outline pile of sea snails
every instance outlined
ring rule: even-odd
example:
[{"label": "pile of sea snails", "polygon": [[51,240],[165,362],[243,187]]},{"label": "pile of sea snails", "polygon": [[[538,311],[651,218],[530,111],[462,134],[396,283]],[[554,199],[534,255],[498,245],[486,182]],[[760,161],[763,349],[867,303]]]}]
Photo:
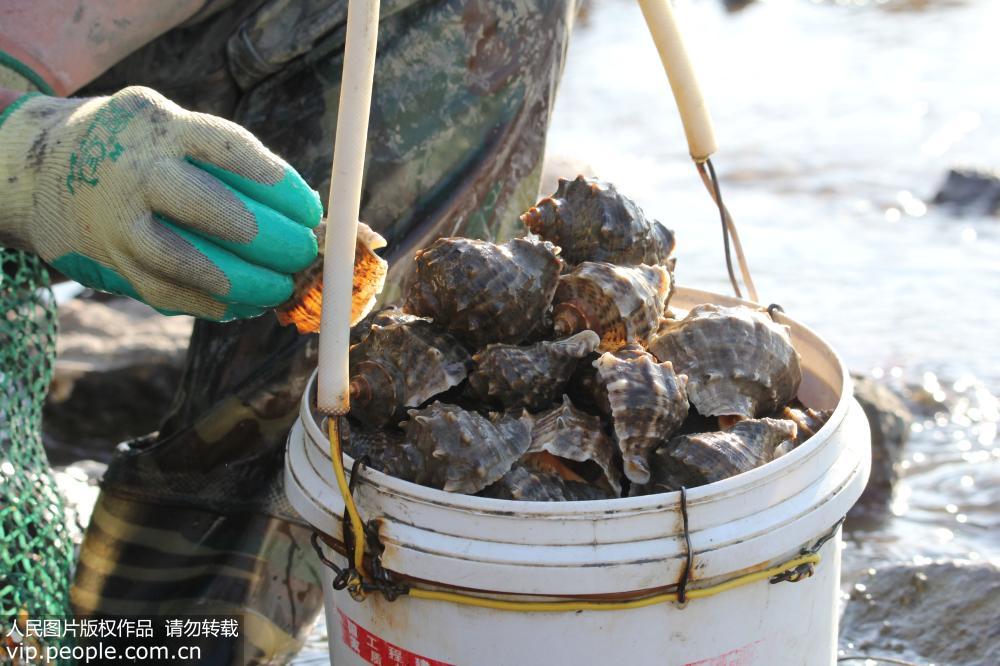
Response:
[{"label": "pile of sea snails", "polygon": [[745,307],[695,306],[681,319],[668,306],[673,289],[674,235],[609,183],[583,177],[560,181],[557,190],[521,216],[527,235],[501,244],[459,237],[443,238],[417,253],[401,307],[375,311],[353,329],[350,354],[351,406],[345,452],[390,475],[445,491],[516,500],[557,501],[592,500],[666,492],[711,483],[753,469],[791,451],[820,428],[830,414],[807,409],[795,401],[802,372],[786,326],[774,322],[766,311]]}]

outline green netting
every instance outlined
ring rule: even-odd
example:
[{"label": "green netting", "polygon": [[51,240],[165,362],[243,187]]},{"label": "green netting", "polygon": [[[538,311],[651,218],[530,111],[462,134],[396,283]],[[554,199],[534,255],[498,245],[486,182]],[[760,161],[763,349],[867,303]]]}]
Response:
[{"label": "green netting", "polygon": [[36,255],[0,248],[0,301],[2,308],[0,315],[0,627],[8,627],[19,613],[26,611],[30,618],[67,613],[69,587],[73,565],[73,548],[65,521],[63,501],[50,470],[41,437],[42,406],[52,374],[56,328],[55,306],[46,269]]}]

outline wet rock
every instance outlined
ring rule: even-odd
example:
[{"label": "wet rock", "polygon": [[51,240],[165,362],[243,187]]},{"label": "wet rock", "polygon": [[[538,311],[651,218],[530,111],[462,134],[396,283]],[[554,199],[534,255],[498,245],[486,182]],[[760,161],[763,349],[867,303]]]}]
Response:
[{"label": "wet rock", "polygon": [[870,425],[872,454],[872,468],[869,482],[856,507],[870,508],[885,505],[891,497],[893,485],[899,476],[898,465],[910,431],[912,416],[901,398],[887,387],[870,378],[853,375],[855,397],[864,409]]},{"label": "wet rock", "polygon": [[119,442],[157,430],[170,405],[180,378],[193,320],[189,317],[165,317],[146,305],[129,299],[100,296],[94,299],[78,298],[59,304],[59,330],[54,375],[43,411],[43,437],[52,464],[60,465],[84,458],[107,462]]},{"label": "wet rock", "polygon": [[993,215],[1000,214],[1000,174],[991,171],[970,169],[951,169],[940,189],[933,199],[933,203],[948,206],[960,214],[971,215]]},{"label": "wet rock", "polygon": [[844,655],[861,654],[892,657],[920,663],[945,664],[968,666],[994,666],[1000,662],[1000,570],[996,565],[985,562],[942,561],[924,565],[908,564],[890,565],[866,574],[853,588],[841,619],[840,648]]}]

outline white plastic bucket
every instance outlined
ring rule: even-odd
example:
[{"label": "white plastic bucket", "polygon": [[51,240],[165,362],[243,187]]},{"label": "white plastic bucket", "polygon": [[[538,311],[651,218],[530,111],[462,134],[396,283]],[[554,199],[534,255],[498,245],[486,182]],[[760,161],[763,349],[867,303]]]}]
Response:
[{"label": "white plastic bucket", "polygon": [[[404,597],[390,603],[375,593],[358,603],[345,591],[332,591],[333,572],[325,568],[326,607],[331,657],[336,666],[359,664],[460,664],[470,666],[593,665],[724,666],[832,665],[835,661],[840,567],[839,534],[820,549],[821,560],[812,577],[794,583],[763,580],[689,602],[682,608],[672,602],[631,610],[536,613],[496,610]],[[378,518],[385,567],[430,587],[488,592],[499,598],[542,599],[603,595],[634,596],[638,591],[668,588],[680,579],[686,558],[679,493],[610,500],[564,503],[516,502],[445,493],[367,470],[360,472],[355,495],[363,520]],[[711,585],[783,563],[828,534],[862,493],[870,468],[869,430],[863,411],[853,399],[849,376],[837,355],[810,330],[779,314],[792,330],[792,339],[803,360],[802,402],[814,408],[836,408],[830,420],[815,436],[783,458],[738,476],[686,492],[693,560],[689,589]],[[318,530],[339,543],[344,504],[334,481],[326,436],[310,407],[311,384],[290,437],[286,460],[286,490],[293,505]],[[737,299],[688,289],[677,289],[670,306],[681,311],[698,303],[737,304]],[[327,557],[345,565],[343,557],[326,548]]]}]

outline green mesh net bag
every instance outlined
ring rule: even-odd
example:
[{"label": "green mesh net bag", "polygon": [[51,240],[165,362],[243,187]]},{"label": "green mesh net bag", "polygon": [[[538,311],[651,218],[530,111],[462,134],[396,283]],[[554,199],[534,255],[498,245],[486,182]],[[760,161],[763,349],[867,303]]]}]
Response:
[{"label": "green mesh net bag", "polygon": [[41,438],[42,406],[52,374],[56,328],[55,306],[46,269],[39,258],[29,253],[0,248],[0,298],[3,312],[0,318],[0,627],[9,627],[19,614],[37,617],[66,614],[73,563],[73,547],[65,521],[63,502],[50,469]]}]

